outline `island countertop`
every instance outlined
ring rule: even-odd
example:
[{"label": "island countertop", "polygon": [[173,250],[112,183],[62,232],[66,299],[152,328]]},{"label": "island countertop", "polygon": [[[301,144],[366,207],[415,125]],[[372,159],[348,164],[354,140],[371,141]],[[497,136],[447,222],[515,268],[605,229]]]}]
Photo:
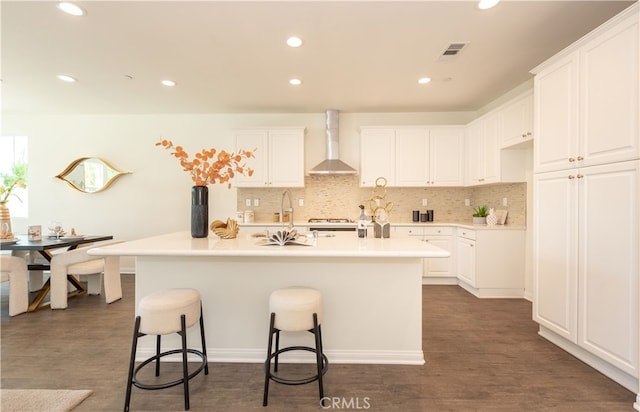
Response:
[{"label": "island countertop", "polygon": [[[111,256],[167,256],[250,257],[342,257],[375,258],[437,258],[451,256],[449,252],[431,244],[403,234],[394,233],[391,238],[382,239],[370,237],[360,238],[353,232],[334,232],[331,237],[321,236],[317,238],[314,245],[289,245],[283,246],[259,244],[261,238],[255,237],[256,231],[249,229],[241,229],[236,239],[221,239],[211,232],[207,238],[192,238],[187,231],[167,234],[91,249],[88,253],[92,255]],[[311,244],[314,239],[307,238]]]},{"label": "island countertop", "polygon": [[[425,363],[422,345],[422,275],[424,258],[448,257],[450,253],[418,238],[394,232],[389,239],[358,238],[355,232],[335,232],[333,237],[319,236],[314,246],[261,246],[253,235],[261,232],[254,228],[242,228],[235,239],[220,239],[210,231],[208,238],[193,239],[188,231],[167,234],[91,249],[89,253],[95,255],[136,256],[135,299],[137,308],[141,298],[156,291],[171,288],[193,288],[200,291],[207,338],[207,355],[210,362],[248,362],[263,363],[267,344],[266,328],[269,321],[269,297],[274,289],[293,286],[312,287],[322,292],[324,305],[323,334],[325,352],[332,363],[375,363],[421,365]],[[154,340],[143,340],[138,345],[136,355],[139,360],[154,356],[156,349]],[[287,342],[309,347],[309,334],[288,334]],[[167,347],[180,347],[180,336],[176,334],[162,338]],[[302,354],[300,358],[291,361],[313,361],[311,354]]]}]

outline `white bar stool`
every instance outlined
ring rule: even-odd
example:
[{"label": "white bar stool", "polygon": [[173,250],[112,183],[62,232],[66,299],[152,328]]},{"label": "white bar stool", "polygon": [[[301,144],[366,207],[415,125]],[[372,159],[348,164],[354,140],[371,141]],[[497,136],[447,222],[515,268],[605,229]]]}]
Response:
[{"label": "white bar stool", "polygon": [[[321,326],[323,315],[323,304],[321,292],[315,289],[306,287],[292,287],[275,290],[271,293],[269,301],[270,317],[270,324],[267,357],[265,364],[265,378],[263,402],[263,406],[267,406],[268,400],[269,382],[272,380],[278,383],[289,385],[300,385],[318,381],[320,403],[323,405],[324,399],[323,376],[328,368],[328,360],[323,352],[322,343]],[[309,351],[316,354],[316,374],[306,378],[298,379],[289,379],[278,376],[278,358],[281,353],[297,350]],[[290,332],[307,331],[314,334],[315,342],[315,348],[304,346],[294,346],[279,348],[280,332]],[[276,338],[275,351],[272,350],[273,337],[274,333]],[[273,373],[271,366],[272,358],[274,362]]]},{"label": "white bar stool", "polygon": [[[204,370],[205,375],[208,375],[208,367],[206,351],[205,335],[200,294],[196,289],[168,289],[153,293],[141,299],[138,306],[138,315],[135,320],[134,330],[124,411],[129,411],[132,385],[142,389],[156,390],[172,387],[180,384],[184,384],[184,394],[185,410],[189,410],[189,392],[188,381]],[[182,378],[167,383],[153,384],[140,382],[136,377],[137,373],[148,364],[155,361],[155,376],[159,376],[160,370],[160,358],[174,354],[182,354],[182,364],[183,374]],[[134,369],[138,338],[146,335],[157,335],[156,344],[156,355],[145,360]],[[187,348],[186,335],[186,329],[194,325],[199,321],[200,325],[202,351]],[[161,342],[161,336],[172,333],[178,333],[182,339],[182,348],[160,352]],[[201,362],[193,372],[189,374],[187,360],[187,352],[201,357]]]}]

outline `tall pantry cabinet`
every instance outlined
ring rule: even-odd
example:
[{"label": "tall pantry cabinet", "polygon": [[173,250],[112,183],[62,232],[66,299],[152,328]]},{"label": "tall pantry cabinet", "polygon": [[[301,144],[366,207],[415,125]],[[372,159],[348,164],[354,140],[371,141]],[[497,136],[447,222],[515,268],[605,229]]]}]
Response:
[{"label": "tall pantry cabinet", "polygon": [[540,324],[540,335],[568,351],[632,391],[638,393],[639,319],[640,184],[639,89],[639,60],[638,3],[626,10],[535,69],[534,94],[534,121],[535,125],[533,194],[534,238],[534,288],[533,319]]}]

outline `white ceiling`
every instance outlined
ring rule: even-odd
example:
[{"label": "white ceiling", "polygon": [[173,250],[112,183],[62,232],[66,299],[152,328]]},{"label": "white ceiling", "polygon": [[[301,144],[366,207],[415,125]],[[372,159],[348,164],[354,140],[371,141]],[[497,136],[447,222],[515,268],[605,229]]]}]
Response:
[{"label": "white ceiling", "polygon": [[[504,1],[487,12],[477,9],[474,1],[283,1],[193,1],[81,1],[89,15],[80,18],[62,14],[52,1],[1,1],[1,49],[2,113],[66,113],[284,113],[321,112],[330,107],[345,112],[393,112],[474,111],[531,78],[531,69],[634,2],[630,1]],[[450,42],[471,42],[454,60],[440,62],[439,57]],[[301,36],[305,44],[296,50],[286,46],[285,41],[291,35]],[[61,72],[78,78],[78,83],[66,84],[55,78]],[[162,87],[159,82],[167,77],[179,83],[173,88]],[[434,79],[428,85],[417,85],[417,79],[426,75]],[[292,76],[304,80],[297,88],[287,83]]]}]

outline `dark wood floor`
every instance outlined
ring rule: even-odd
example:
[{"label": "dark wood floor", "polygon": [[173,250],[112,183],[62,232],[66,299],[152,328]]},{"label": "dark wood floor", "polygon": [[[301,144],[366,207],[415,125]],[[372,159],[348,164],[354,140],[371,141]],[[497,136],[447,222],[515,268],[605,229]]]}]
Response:
[{"label": "dark wood floor", "polygon": [[[358,365],[332,364],[325,378],[326,395],[340,399],[333,409],[390,411],[632,411],[635,395],[538,336],[536,325],[531,319],[531,304],[524,300],[505,300],[477,299],[456,286],[427,286],[423,288],[424,318],[423,341],[426,362],[424,366]],[[38,389],[91,389],[95,392],[78,407],[76,411],[122,411],[134,313],[134,275],[123,275],[124,299],[107,306],[99,295],[72,298],[66,311],[43,310],[10,318],[8,314],[6,283],[1,288],[1,384],[3,388]],[[191,411],[238,411],[265,410],[261,405],[263,378],[261,364],[225,364],[211,363],[209,376],[199,375],[191,381]],[[315,384],[294,387],[272,384],[268,410],[281,411],[322,410],[316,401],[317,389]],[[158,391],[133,390],[131,408],[138,411],[182,411],[183,407],[181,387]]]}]

